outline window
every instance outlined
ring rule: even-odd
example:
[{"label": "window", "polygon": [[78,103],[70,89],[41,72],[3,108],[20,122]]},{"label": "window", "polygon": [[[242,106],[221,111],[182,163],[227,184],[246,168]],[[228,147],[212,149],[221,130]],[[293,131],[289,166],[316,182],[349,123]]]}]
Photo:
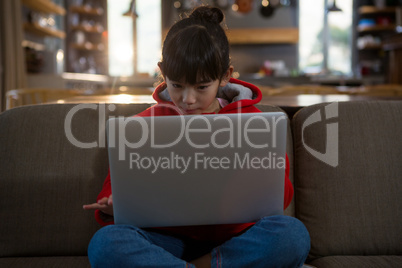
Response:
[{"label": "window", "polygon": [[[135,72],[140,73],[146,73],[153,75],[157,67],[157,63],[160,59],[161,41],[161,0],[136,0],[136,12],[138,16],[133,24],[133,18],[129,16],[122,16],[131,8],[132,0],[117,0],[115,1],[108,1],[108,13],[109,51],[109,74],[112,76],[130,76],[135,75]],[[134,31],[133,25],[136,25],[136,31]],[[136,33],[136,39],[134,38],[134,33]],[[136,40],[136,47],[134,41]]]},{"label": "window", "polygon": [[161,57],[161,0],[145,0],[139,1],[137,0],[137,12],[139,16],[137,20],[137,68],[138,73],[147,73],[153,75],[157,68],[157,64]]},{"label": "window", "polygon": [[300,19],[299,24],[300,29],[299,52],[299,67],[301,71],[310,74],[315,74],[320,73],[324,74],[345,75],[350,75],[352,72],[352,34],[353,0],[337,0],[335,5],[343,11],[333,11],[327,12],[327,7],[333,5],[333,0],[300,0],[299,5],[300,14],[299,15]]}]

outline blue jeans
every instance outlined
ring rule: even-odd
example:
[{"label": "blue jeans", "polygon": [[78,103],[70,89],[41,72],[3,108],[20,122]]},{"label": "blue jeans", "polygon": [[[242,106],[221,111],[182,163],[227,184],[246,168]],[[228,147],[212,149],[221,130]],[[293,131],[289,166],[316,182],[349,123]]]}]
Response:
[{"label": "blue jeans", "polygon": [[210,252],[212,257],[211,267],[292,267],[298,267],[302,266],[307,257],[310,247],[310,238],[307,230],[301,222],[293,217],[283,216],[272,216],[263,218],[245,232],[232,238],[220,245],[205,242],[193,241],[171,236],[155,231],[144,230],[130,225],[109,225],[99,230],[94,236],[89,244],[88,255],[92,267],[195,267],[187,262]]}]

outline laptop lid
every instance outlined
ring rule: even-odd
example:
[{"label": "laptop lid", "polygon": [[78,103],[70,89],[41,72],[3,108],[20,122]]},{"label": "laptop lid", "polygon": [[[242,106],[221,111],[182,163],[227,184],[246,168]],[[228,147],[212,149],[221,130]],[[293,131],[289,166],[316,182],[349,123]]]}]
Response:
[{"label": "laptop lid", "polygon": [[286,161],[286,141],[287,117],[283,112],[269,113],[227,114],[114,118],[108,119],[107,128],[109,160],[114,208],[115,224],[129,224],[139,227],[159,227],[193,225],[226,224],[253,222],[265,216],[283,214],[284,184]]}]

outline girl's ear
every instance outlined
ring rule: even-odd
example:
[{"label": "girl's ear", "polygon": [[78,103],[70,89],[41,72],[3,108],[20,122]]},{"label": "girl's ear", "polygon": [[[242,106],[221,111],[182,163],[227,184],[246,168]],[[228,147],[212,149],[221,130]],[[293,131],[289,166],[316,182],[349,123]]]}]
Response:
[{"label": "girl's ear", "polygon": [[232,75],[234,69],[232,65],[228,68],[228,69],[225,74],[222,78],[220,83],[220,87],[222,87],[226,86],[226,85],[229,81]]}]

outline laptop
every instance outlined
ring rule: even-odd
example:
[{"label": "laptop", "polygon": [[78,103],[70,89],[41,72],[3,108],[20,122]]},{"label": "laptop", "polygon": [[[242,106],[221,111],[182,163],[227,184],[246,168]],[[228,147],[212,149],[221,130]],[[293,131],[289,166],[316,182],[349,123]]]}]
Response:
[{"label": "laptop", "polygon": [[284,188],[284,181],[286,161],[286,141],[287,117],[283,112],[264,113],[225,114],[112,118],[107,121],[108,150],[114,209],[115,224],[128,224],[140,227],[160,227],[241,223],[254,222],[265,216],[283,214]]}]

